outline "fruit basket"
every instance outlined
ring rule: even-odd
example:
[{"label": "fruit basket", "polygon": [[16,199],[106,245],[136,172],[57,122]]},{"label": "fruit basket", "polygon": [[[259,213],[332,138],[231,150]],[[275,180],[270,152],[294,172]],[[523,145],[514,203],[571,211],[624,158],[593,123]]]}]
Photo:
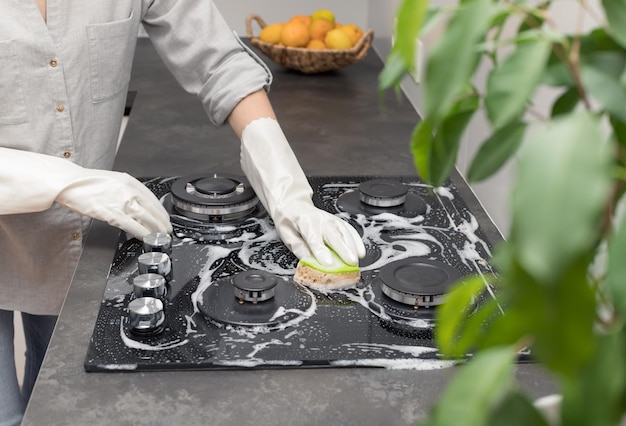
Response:
[{"label": "fruit basket", "polygon": [[247,34],[250,39],[252,45],[259,49],[265,55],[278,64],[286,68],[299,71],[305,74],[326,72],[338,69],[355,63],[364,58],[371,46],[373,38],[373,32],[371,29],[364,32],[362,36],[355,45],[347,49],[334,49],[314,50],[305,48],[284,46],[265,42],[253,34],[252,25],[255,20],[262,29],[266,26],[265,22],[259,15],[249,15],[246,20],[246,24]]}]

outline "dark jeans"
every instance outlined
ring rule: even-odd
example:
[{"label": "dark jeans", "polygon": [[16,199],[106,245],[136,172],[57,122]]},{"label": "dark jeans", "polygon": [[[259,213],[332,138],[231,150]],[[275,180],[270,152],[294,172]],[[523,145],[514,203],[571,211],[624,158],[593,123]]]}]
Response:
[{"label": "dark jeans", "polygon": [[22,314],[22,318],[26,345],[26,360],[22,390],[19,389],[15,365],[14,346],[14,334],[13,311],[0,310],[0,426],[19,424],[33,389],[36,380],[51,336],[56,322],[57,316]]}]

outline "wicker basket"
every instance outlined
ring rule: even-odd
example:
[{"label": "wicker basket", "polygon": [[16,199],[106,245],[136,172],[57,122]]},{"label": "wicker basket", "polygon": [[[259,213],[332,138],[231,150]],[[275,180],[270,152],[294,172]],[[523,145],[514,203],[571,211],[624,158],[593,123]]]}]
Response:
[{"label": "wicker basket", "polygon": [[261,41],[258,37],[254,36],[252,29],[252,22],[256,21],[262,29],[266,26],[264,20],[257,15],[249,15],[246,20],[246,24],[247,34],[252,44],[272,60],[285,68],[296,70],[305,73],[317,73],[335,70],[355,63],[362,59],[367,53],[371,45],[373,38],[373,30],[367,30],[356,44],[352,47],[348,49],[337,49],[315,50],[310,49],[281,46]]}]

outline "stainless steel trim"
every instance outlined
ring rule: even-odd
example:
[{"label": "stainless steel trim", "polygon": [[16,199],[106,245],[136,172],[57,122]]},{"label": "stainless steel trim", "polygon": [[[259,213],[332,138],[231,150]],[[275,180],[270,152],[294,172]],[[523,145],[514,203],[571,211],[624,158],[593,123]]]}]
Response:
[{"label": "stainless steel trim", "polygon": [[382,292],[393,300],[410,306],[427,307],[441,305],[445,299],[445,294],[433,295],[414,295],[398,291],[390,287],[382,281],[381,286]]},{"label": "stainless steel trim", "polygon": [[361,201],[366,204],[376,207],[393,207],[398,206],[404,203],[406,199],[406,194],[398,197],[387,198],[381,198],[369,196],[360,192],[359,195]]}]

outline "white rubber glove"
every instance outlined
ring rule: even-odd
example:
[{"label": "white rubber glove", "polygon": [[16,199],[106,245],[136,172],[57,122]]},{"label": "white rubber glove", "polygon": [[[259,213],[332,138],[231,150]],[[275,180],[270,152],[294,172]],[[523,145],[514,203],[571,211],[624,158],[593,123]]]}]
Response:
[{"label": "white rubber glove", "polygon": [[314,206],[312,202],[312,190],[285,136],[276,120],[268,118],[262,118],[253,121],[246,126],[242,133],[241,150],[241,166],[261,202],[272,217],[278,233],[283,242],[299,258],[313,255],[323,265],[333,265],[333,258],[326,244],[331,248],[348,264],[357,264],[359,258],[365,256],[365,249],[361,238],[353,227],[341,219]]},{"label": "white rubber glove", "polygon": [[83,168],[67,160],[47,155],[5,148],[0,148],[0,214],[10,214],[40,212],[50,208],[54,201],[80,214],[104,221],[125,231],[139,238],[153,232],[172,232],[169,216],[155,195],[141,183],[126,173]]}]

